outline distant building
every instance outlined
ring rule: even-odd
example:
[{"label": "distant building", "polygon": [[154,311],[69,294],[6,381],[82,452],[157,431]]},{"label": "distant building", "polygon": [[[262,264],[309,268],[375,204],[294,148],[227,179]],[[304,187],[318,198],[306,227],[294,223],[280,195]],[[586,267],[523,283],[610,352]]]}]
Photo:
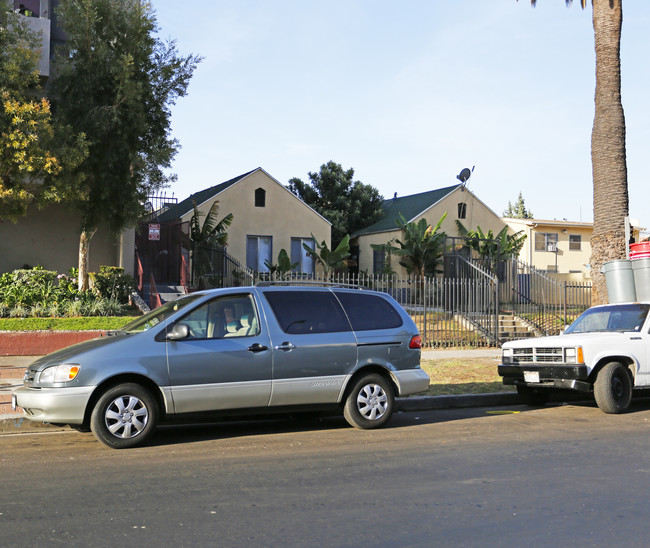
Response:
[{"label": "distant building", "polygon": [[28,27],[32,30],[38,32],[41,36],[42,41],[41,54],[39,65],[39,72],[41,77],[46,78],[50,76],[50,62],[53,55],[55,45],[65,42],[65,36],[57,22],[54,10],[58,4],[58,0],[3,0],[9,9],[21,15],[27,23]]},{"label": "distant building", "polygon": [[[593,222],[577,222],[561,220],[524,219],[502,218],[513,232],[522,231],[527,237],[519,255],[519,259],[540,270],[556,274],[579,281],[591,278],[591,271],[589,263],[591,254],[591,239],[593,232]],[[640,229],[634,226],[631,233],[638,240]]]},{"label": "distant building", "polygon": [[[402,237],[402,232],[395,223],[401,216],[408,222],[417,222],[424,217],[430,225],[435,226],[444,213],[448,214],[441,227],[448,237],[456,237],[460,236],[456,220],[460,221],[467,230],[475,230],[479,225],[486,234],[490,229],[495,234],[501,231],[505,225],[501,219],[493,211],[462,184],[447,187],[402,197],[395,196],[384,201],[382,205],[382,217],[372,225],[357,232],[352,235],[352,245],[358,248],[358,260],[359,270],[371,274],[381,274],[385,266],[386,254],[382,250],[373,249],[372,245],[383,245],[393,239]],[[406,276],[406,269],[399,265],[398,257],[393,257],[391,265],[392,270],[401,276]]]}]

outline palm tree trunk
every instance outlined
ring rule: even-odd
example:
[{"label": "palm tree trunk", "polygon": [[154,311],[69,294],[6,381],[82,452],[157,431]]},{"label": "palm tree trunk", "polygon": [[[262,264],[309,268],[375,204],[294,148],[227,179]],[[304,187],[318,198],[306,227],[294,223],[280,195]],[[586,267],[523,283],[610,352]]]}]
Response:
[{"label": "palm tree trunk", "polygon": [[604,276],[600,272],[601,266],[607,261],[626,258],[625,218],[628,214],[629,206],[625,144],[625,121],[621,98],[620,57],[620,45],[622,18],[622,0],[593,0],[593,21],[595,38],[596,70],[595,113],[591,144],[593,179],[594,227],[591,259],[593,290],[593,304],[607,303],[607,294]]}]

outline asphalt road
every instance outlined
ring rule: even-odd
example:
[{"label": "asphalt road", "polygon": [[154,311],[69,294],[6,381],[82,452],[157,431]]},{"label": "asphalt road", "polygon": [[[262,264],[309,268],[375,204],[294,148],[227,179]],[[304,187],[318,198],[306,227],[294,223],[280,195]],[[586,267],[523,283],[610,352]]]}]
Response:
[{"label": "asphalt road", "polygon": [[650,486],[650,402],[637,403],[627,415],[605,415],[592,404],[550,406],[533,410],[520,406],[428,411],[395,415],[388,428],[376,431],[355,431],[338,418],[316,421],[277,420],[162,428],[149,446],[125,451],[108,450],[89,434],[59,432],[0,436],[0,545],[5,546],[364,546],[648,546],[648,494]]}]

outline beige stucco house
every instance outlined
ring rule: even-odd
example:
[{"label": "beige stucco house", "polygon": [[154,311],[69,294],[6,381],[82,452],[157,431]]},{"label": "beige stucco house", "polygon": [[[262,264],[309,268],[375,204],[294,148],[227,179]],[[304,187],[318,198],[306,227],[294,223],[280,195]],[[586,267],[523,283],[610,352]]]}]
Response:
[{"label": "beige stucco house", "polygon": [[[593,232],[593,222],[576,222],[564,220],[523,219],[509,218],[502,218],[513,232],[523,231],[527,236],[525,243],[520,252],[519,259],[539,270],[555,274],[558,278],[568,281],[584,281],[591,278],[590,260],[591,252],[591,239]],[[641,227],[631,226],[631,236],[639,242]]]},{"label": "beige stucco house", "polygon": [[[30,206],[26,216],[21,218],[15,223],[5,221],[0,223],[0,272],[9,272],[27,265],[31,267],[38,266],[61,273],[67,273],[70,268],[78,266],[80,227],[80,216],[73,210],[59,204],[40,209]],[[122,266],[127,273],[133,273],[134,265],[134,229],[128,229],[119,236],[114,236],[106,229],[100,227],[91,240],[89,258],[89,271],[98,271],[101,265]]]},{"label": "beige stucco house", "polygon": [[[395,221],[401,215],[409,222],[417,222],[424,218],[434,227],[444,213],[448,213],[440,228],[450,237],[458,237],[459,233],[456,221],[460,221],[467,230],[476,229],[479,225],[486,234],[490,229],[496,234],[504,228],[505,224],[493,211],[462,184],[452,186],[402,197],[396,196],[383,202],[383,216],[374,224],[353,234],[353,243],[359,247],[358,263],[360,271],[375,274],[381,273],[385,262],[385,253],[372,249],[373,244],[381,245],[401,236],[401,231],[396,225]],[[406,276],[406,270],[398,264],[398,260],[392,259],[391,269],[401,276]]]},{"label": "beige stucco house", "polygon": [[[208,212],[215,201],[219,202],[219,220],[232,212],[233,220],[228,230],[227,253],[242,264],[259,272],[268,272],[265,261],[276,264],[280,250],[285,249],[292,261],[297,263],[296,272],[314,273],[315,267],[313,260],[308,257],[301,244],[306,243],[313,247],[312,235],[320,242],[324,241],[331,246],[331,223],[302,201],[262,168],[258,168],[223,183],[195,193],[158,216],[161,222],[179,221],[188,223],[194,214],[193,203],[204,214]],[[200,217],[201,224],[205,217]]]}]

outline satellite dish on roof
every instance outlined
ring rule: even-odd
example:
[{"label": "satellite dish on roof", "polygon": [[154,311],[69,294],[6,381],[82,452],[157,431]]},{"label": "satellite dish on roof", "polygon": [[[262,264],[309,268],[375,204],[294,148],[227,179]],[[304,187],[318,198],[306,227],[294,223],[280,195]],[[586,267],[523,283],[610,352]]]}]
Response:
[{"label": "satellite dish on roof", "polygon": [[457,175],[457,179],[461,181],[462,183],[466,183],[467,181],[470,177],[473,171],[475,166],[473,166],[471,170],[467,168],[462,169],[459,175]]}]

